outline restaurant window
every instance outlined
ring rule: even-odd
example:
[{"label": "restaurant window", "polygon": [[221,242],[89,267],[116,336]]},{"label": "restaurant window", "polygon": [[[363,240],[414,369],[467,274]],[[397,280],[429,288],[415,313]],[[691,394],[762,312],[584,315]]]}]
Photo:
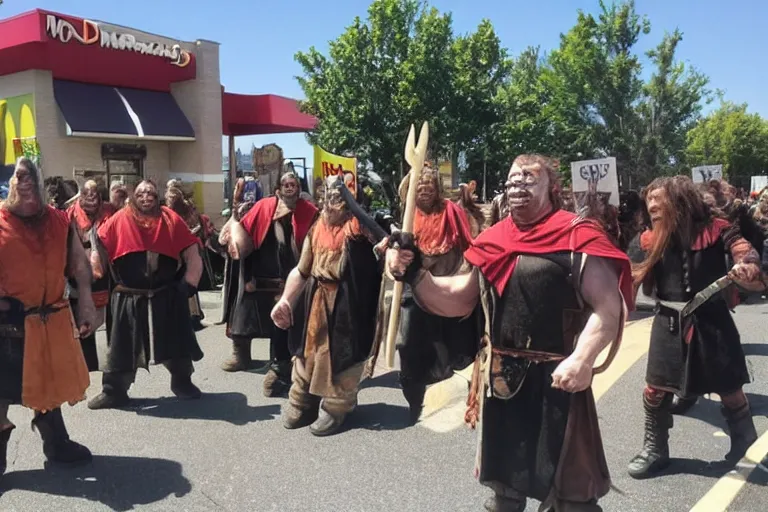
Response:
[{"label": "restaurant window", "polygon": [[105,162],[108,186],[110,187],[115,184],[122,184],[126,186],[130,195],[135,186],[144,178],[144,161],[146,157],[146,147],[142,145],[120,144],[102,144],[102,157]]}]

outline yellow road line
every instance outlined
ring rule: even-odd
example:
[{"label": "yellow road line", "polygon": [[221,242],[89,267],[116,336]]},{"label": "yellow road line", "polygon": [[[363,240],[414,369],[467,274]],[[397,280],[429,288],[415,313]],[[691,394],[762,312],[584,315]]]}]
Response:
[{"label": "yellow road line", "polygon": [[[595,400],[597,401],[642,357],[647,353],[649,347],[652,318],[640,320],[627,324],[624,331],[622,343],[613,362],[607,370],[601,374],[595,376],[592,387]],[[607,356],[607,348],[598,359],[596,366]],[[637,392],[639,397],[642,390],[642,385],[638,384]]]},{"label": "yellow road line", "polygon": [[742,490],[751,474],[768,454],[768,432],[765,432],[750,448],[735,469],[720,478],[715,484],[699,501],[689,512],[726,512],[731,504]]}]

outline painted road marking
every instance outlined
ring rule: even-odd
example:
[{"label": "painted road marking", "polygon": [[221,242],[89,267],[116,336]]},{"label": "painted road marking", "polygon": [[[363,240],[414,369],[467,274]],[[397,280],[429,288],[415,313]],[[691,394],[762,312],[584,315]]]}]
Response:
[{"label": "painted road marking", "polygon": [[[436,433],[446,433],[462,427],[464,423],[465,404],[472,372],[472,365],[449,378],[428,388],[424,401],[424,408],[419,425]],[[625,328],[622,344],[611,366],[603,373],[595,377],[592,388],[596,401],[600,399],[635,363],[647,353],[649,347],[652,318],[629,322]],[[598,363],[604,360],[608,352],[607,348],[598,359]]]},{"label": "painted road marking", "polygon": [[689,512],[727,512],[729,506],[736,498],[745,485],[749,477],[757,467],[764,468],[761,463],[768,453],[768,432],[765,432],[750,448],[734,470],[728,473],[717,481],[713,487],[708,491]]}]

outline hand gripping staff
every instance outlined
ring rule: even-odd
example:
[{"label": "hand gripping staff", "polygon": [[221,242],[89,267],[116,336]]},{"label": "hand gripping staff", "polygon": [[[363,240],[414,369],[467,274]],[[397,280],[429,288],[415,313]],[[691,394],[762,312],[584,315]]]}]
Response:
[{"label": "hand gripping staff", "polygon": [[[415,126],[411,125],[405,148],[405,160],[411,167],[408,177],[408,187],[402,227],[402,232],[412,234],[416,204],[416,193],[419,180],[424,165],[429,137],[429,128],[426,121],[422,126],[417,145],[415,138]],[[395,345],[399,328],[400,314],[400,305],[402,297],[403,287],[403,281],[395,281],[392,294],[391,307],[385,347],[387,367],[394,368]]]}]

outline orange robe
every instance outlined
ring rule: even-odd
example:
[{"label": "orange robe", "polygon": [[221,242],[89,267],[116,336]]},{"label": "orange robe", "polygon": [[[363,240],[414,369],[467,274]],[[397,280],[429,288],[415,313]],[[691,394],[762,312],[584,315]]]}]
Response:
[{"label": "orange robe", "polygon": [[32,222],[26,222],[4,209],[0,209],[0,288],[3,295],[21,301],[26,309],[55,306],[58,310],[47,315],[29,314],[25,317],[25,330],[22,387],[22,405],[38,411],[49,411],[66,403],[73,404],[84,399],[89,382],[89,375],[68,301],[64,299],[65,281],[70,223],[66,213],[47,206],[42,216]]}]

